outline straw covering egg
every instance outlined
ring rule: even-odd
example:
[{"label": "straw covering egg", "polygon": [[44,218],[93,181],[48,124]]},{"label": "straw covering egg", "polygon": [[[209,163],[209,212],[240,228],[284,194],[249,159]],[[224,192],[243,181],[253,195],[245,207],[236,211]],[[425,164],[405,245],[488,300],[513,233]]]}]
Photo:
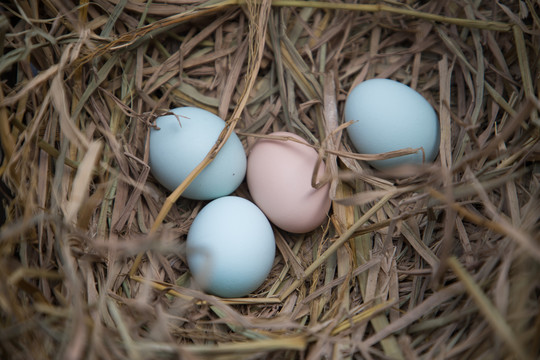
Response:
[{"label": "straw covering egg", "polygon": [[[248,157],[247,184],[254,201],[274,224],[284,230],[294,233],[303,233],[311,231],[323,223],[327,216],[331,203],[328,193],[329,185],[327,184],[317,189],[312,186],[312,176],[317,165],[318,157],[317,151],[308,146],[306,141],[296,134],[285,132],[276,132],[269,135],[277,139],[267,138],[262,138],[253,146]],[[317,173],[320,181],[325,171],[324,163],[321,163]],[[283,136],[297,139],[300,143],[291,140],[283,141]]]},{"label": "straw covering egg", "polygon": [[358,84],[350,93],[345,104],[345,120],[355,122],[346,129],[354,146],[359,153],[370,154],[383,153],[408,148],[424,148],[415,153],[389,159],[370,161],[371,165],[376,168],[382,170],[408,164],[420,164],[433,161],[438,153],[440,138],[439,121],[433,108],[424,97],[410,87],[396,81],[388,79],[371,79]]},{"label": "straw covering egg", "polygon": [[[150,129],[150,144],[149,159],[152,173],[157,180],[170,191],[175,190],[204,158],[214,145],[225,125],[224,120],[206,110],[193,107],[183,107],[170,110],[172,114],[161,116],[156,119],[156,128]],[[214,199],[232,193],[244,179],[246,170],[246,156],[241,142],[235,133],[232,133],[213,161],[198,175],[182,194],[186,198],[202,200]]]}]

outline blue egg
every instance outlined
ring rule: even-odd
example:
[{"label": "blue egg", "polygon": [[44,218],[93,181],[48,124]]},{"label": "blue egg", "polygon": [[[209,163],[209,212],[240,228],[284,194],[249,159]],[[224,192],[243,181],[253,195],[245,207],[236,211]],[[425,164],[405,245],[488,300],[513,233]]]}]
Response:
[{"label": "blue egg", "polygon": [[239,297],[249,294],[258,288],[267,277],[273,265],[275,253],[275,239],[271,225],[261,210],[253,203],[245,199],[234,196],[227,196],[212,201],[205,206],[198,214],[191,225],[186,242],[187,260],[190,271],[197,284],[205,291],[223,297]]},{"label": "blue egg", "polygon": [[423,148],[424,152],[420,151],[415,153],[385,160],[377,160],[368,162],[375,168],[384,170],[407,164],[419,164],[432,162],[438,154],[440,138],[440,131],[438,118],[433,108],[424,97],[410,87],[396,81],[387,79],[371,79],[361,83],[352,90],[347,99],[345,106],[345,121],[355,121],[347,130],[349,137],[357,151],[364,154],[374,154],[388,152],[408,148]]},{"label": "blue egg", "polygon": [[[152,174],[164,187],[171,191],[175,190],[204,158],[214,145],[225,125],[225,121],[208,111],[193,107],[180,107],[170,111],[176,115],[167,115],[156,118],[156,128],[150,129],[150,139],[149,160]],[[201,200],[209,200],[231,194],[241,183],[245,177],[247,160],[243,146],[236,134],[233,132],[214,160],[195,178],[182,195],[187,198]]]}]

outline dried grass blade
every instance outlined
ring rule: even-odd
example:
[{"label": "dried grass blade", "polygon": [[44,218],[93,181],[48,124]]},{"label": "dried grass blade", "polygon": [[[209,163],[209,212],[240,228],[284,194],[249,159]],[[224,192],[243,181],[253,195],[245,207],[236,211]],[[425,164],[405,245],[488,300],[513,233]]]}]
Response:
[{"label": "dried grass blade", "polygon": [[[289,262],[286,262],[277,279],[272,286],[268,292],[266,297],[274,297],[279,288],[281,288],[283,284],[290,269],[290,265]],[[297,255],[303,243],[302,239],[296,242],[292,250],[292,254],[294,257],[294,261],[300,265],[300,261],[296,255]],[[298,278],[300,278],[303,273],[303,268],[300,267],[300,270]]]},{"label": "dried grass blade", "polygon": [[13,285],[17,283],[25,278],[29,278],[36,277],[52,279],[61,279],[64,277],[57,272],[51,271],[46,270],[41,268],[31,268],[19,267],[7,277],[7,284]]},{"label": "dried grass blade", "polygon": [[443,202],[447,203],[460,215],[478,225],[486,227],[496,232],[512,238],[521,246],[528,251],[528,254],[540,261],[540,248],[528,234],[519,229],[512,226],[505,220],[497,219],[502,222],[493,221],[469,211],[457,203],[449,202],[444,195],[432,189],[428,189],[431,196]]},{"label": "dried grass blade", "polygon": [[[485,79],[484,75],[485,67],[485,63],[483,53],[483,47],[481,43],[479,29],[471,29],[472,36],[475,49],[476,58],[475,75],[475,97],[474,106],[470,121],[473,125],[477,123],[478,120],[483,107],[484,97],[484,87]],[[474,17],[472,6],[470,3],[465,6],[465,12],[467,17],[473,19]]]},{"label": "dried grass blade", "polygon": [[39,87],[41,84],[57,74],[60,68],[60,64],[54,64],[47,69],[41,72],[36,76],[26,83],[23,88],[16,92],[12,95],[8,97],[0,99],[0,107],[9,106],[14,104],[20,99],[27,95],[31,91]]},{"label": "dried grass blade", "polygon": [[286,94],[286,90],[285,81],[283,59],[281,53],[280,39],[282,35],[279,29],[279,24],[276,23],[280,17],[276,14],[277,15],[270,14],[269,23],[269,40],[274,51],[274,58],[276,70],[276,75],[280,97],[282,101],[284,120],[286,126],[289,132],[292,130],[290,115],[288,110],[288,98]]},{"label": "dried grass blade", "polygon": [[124,11],[125,7],[129,0],[120,0],[115,6],[115,7],[107,22],[104,26],[101,32],[100,36],[107,38],[112,30],[116,22],[120,16]]},{"label": "dried grass blade", "polygon": [[88,195],[89,187],[93,172],[102,148],[102,143],[98,141],[95,141],[90,144],[86,153],[79,166],[73,182],[71,194],[65,209],[65,215],[67,223],[72,223],[76,221],[79,210],[83,204]]},{"label": "dried grass blade", "polygon": [[283,36],[281,44],[281,53],[283,57],[284,63],[291,74],[297,85],[305,95],[308,100],[322,100],[322,90],[315,76],[310,72],[309,68],[290,40],[286,37]]},{"label": "dried grass blade", "polygon": [[[457,42],[448,35],[439,27],[435,27],[440,37],[443,41],[459,60],[472,74],[476,74],[477,71],[475,67],[470,64],[466,56],[458,44],[455,43]],[[512,116],[515,116],[516,112],[512,107],[488,82],[483,82],[486,89],[490,95],[495,101],[499,105],[507,112]]]},{"label": "dried grass blade", "polygon": [[227,0],[218,2],[211,0],[194,7],[184,12],[156,21],[151,24],[141,27],[121,35],[120,37],[97,48],[93,52],[86,56],[79,58],[75,65],[77,67],[81,66],[95,58],[101,56],[106,53],[129,47],[135,47],[139,44],[150,39],[154,38],[158,35],[169,30],[174,27],[186,21],[202,16],[218,12],[233,5],[238,4],[238,0]]},{"label": "dried grass blade", "polygon": [[[35,50],[41,47],[41,45],[31,45],[15,49],[4,55],[2,51],[3,56],[0,57],[0,74],[2,74],[8,69],[15,64],[20,61],[27,58],[30,53]],[[6,42],[1,42],[4,47]],[[5,51],[5,46],[4,48]]]},{"label": "dried grass blade", "polygon": [[540,17],[535,8],[531,0],[525,0],[525,1],[527,4],[527,6],[536,26],[536,28],[540,28]]},{"label": "dried grass blade", "polygon": [[[527,50],[523,33],[521,29],[518,25],[514,25],[512,28],[514,36],[516,49],[521,76],[521,80],[523,85],[523,89],[527,97],[532,99],[536,97],[535,96],[531,70],[530,70],[528,57],[527,54]],[[533,123],[540,125],[538,122],[538,113],[536,109],[534,109],[531,116]]]},{"label": "dried grass blade", "polygon": [[[345,242],[349,240],[351,236],[381,208],[386,203],[390,200],[391,196],[386,195],[372,207],[349,228],[318,258],[304,271],[304,278],[309,276],[320,266],[326,261],[328,257],[336,252],[338,248],[342,246]],[[295,280],[284,292],[279,298],[284,299],[287,297],[300,285],[303,280]]]},{"label": "dried grass blade", "polygon": [[[4,93],[2,88],[0,88],[0,145],[2,149],[7,160],[6,163],[10,160],[15,149],[15,144],[16,142],[11,132],[10,128],[8,110],[6,106],[2,105],[4,101]],[[5,168],[1,168],[0,175],[1,175],[4,169]]]},{"label": "dried grass blade", "polygon": [[373,317],[393,306],[398,301],[395,299],[392,299],[379,303],[364,311],[351,317],[351,318],[344,321],[339,324],[332,330],[331,335],[335,336],[344,331],[350,328],[354,325],[367,321]]},{"label": "dried grass blade", "polygon": [[495,139],[491,141],[480,151],[471,152],[469,155],[465,156],[453,166],[453,171],[460,169],[468,163],[479,158],[485,154],[491,153],[497,150],[498,146],[512,135],[519,126],[526,122],[529,117],[534,106],[533,100],[529,97],[522,106],[521,110],[516,115],[512,117],[510,122],[506,124],[502,130]]},{"label": "dried grass blade", "polygon": [[506,23],[495,21],[476,20],[457,18],[428,13],[408,8],[391,6],[382,4],[363,4],[341,3],[310,1],[278,0],[273,0],[272,5],[275,6],[300,7],[310,7],[324,9],[345,10],[371,12],[385,12],[405,15],[431,21],[457,25],[459,26],[497,31],[511,31],[511,25]]},{"label": "dried grass blade", "polygon": [[415,233],[406,222],[402,222],[402,232],[405,237],[409,243],[422,258],[434,269],[439,269],[439,260],[437,257],[427,246]]},{"label": "dried grass blade", "polygon": [[121,216],[117,221],[112,227],[114,231],[121,231],[121,230],[127,221],[139,199],[150,171],[150,167],[143,163],[143,169],[140,173],[135,187],[126,204]]},{"label": "dried grass blade", "polygon": [[84,107],[90,97],[99,86],[106,80],[108,75],[113,68],[118,65],[119,55],[114,53],[107,61],[99,70],[97,73],[97,78],[93,78],[88,84],[86,88],[72,114],[72,118],[77,118]]},{"label": "dried grass blade", "polygon": [[191,345],[183,346],[182,349],[197,355],[214,356],[229,354],[233,354],[236,356],[243,354],[247,354],[272,351],[277,350],[291,350],[302,351],[306,349],[308,342],[307,337],[302,335],[298,336],[284,336],[276,339],[260,340],[246,342],[228,343],[219,344],[214,346],[210,345]]},{"label": "dried grass blade", "polygon": [[209,96],[200,93],[196,88],[191,85],[184,82],[182,82],[178,85],[174,85],[169,83],[164,84],[168,91],[172,87],[174,88],[171,93],[174,96],[181,100],[181,102],[187,101],[189,103],[204,109],[211,110],[207,107],[216,108],[219,106],[219,99]]},{"label": "dried grass blade", "polygon": [[211,310],[221,319],[225,320],[227,326],[234,332],[240,333],[247,338],[253,340],[260,340],[267,339],[269,337],[259,332],[253,331],[248,329],[246,330],[243,324],[234,324],[233,322],[227,321],[230,317],[227,313],[220,308],[215,306],[210,306]]},{"label": "dried grass blade", "polygon": [[439,83],[440,101],[439,108],[440,134],[440,146],[439,150],[441,162],[443,168],[451,168],[452,164],[451,121],[451,116],[449,108],[451,101],[451,84],[452,70],[448,65],[448,58],[445,54],[439,63],[440,85]]},{"label": "dried grass blade", "polygon": [[304,270],[299,260],[293,251],[288,245],[286,241],[280,231],[276,230],[276,244],[278,248],[286,262],[287,265],[291,267],[295,278],[299,279],[303,276]]},{"label": "dried grass blade", "polygon": [[[325,138],[322,145],[332,150],[339,150],[341,139],[341,133],[339,130],[339,119],[336,94],[335,81],[335,73],[331,72],[323,77],[324,81],[323,86],[323,126]],[[333,201],[336,197],[336,191],[340,193],[340,198],[344,197],[343,193],[349,194],[353,192],[349,187],[339,182],[338,172],[337,155],[329,155],[326,160],[327,168],[327,172],[329,172],[330,182],[329,196]],[[354,210],[334,203],[333,207],[335,216],[339,225],[337,227],[338,232],[342,232],[354,223]],[[316,171],[319,169],[314,169],[312,180],[312,186],[315,186]],[[321,150],[318,157],[322,157]]]},{"label": "dried grass blade", "polygon": [[492,221],[500,226],[500,227],[505,229],[505,233],[513,239],[528,252],[528,254],[534,257],[540,262],[540,247],[534,238],[534,235],[529,233],[518,224],[512,225],[504,215],[501,215],[497,208],[492,204],[486,192],[476,178],[472,178],[473,186],[476,190],[488,213],[493,219]]},{"label": "dried grass blade", "polygon": [[[194,291],[186,288],[181,289],[175,285],[157,281],[147,279],[141,276],[133,275],[131,279],[140,283],[148,285],[152,288],[178,298],[191,301],[197,300],[195,296],[193,296]],[[236,304],[277,304],[281,303],[280,299],[276,297],[254,298],[226,298],[217,300],[215,297],[211,297],[213,299],[211,302],[207,300],[200,300],[196,302],[199,305],[211,303],[215,304],[220,303],[231,305]],[[210,294],[204,296],[210,299]]]},{"label": "dried grass blade", "polygon": [[474,280],[458,261],[455,257],[449,257],[448,263],[465,288],[476,303],[479,310],[490,324],[498,335],[502,338],[512,351],[515,356],[519,359],[530,359],[525,350],[523,345],[519,341],[506,321]]},{"label": "dried grass blade", "polygon": [[83,150],[88,149],[89,143],[85,136],[82,133],[79,128],[76,127],[69,114],[67,99],[63,85],[62,77],[57,75],[52,81],[50,91],[52,95],[52,102],[59,114],[60,126],[61,129],[71,143],[77,146],[81,146]]},{"label": "dried grass blade", "polygon": [[463,292],[464,288],[462,284],[457,283],[439,290],[414,308],[409,310],[398,319],[365,340],[364,343],[367,346],[372,346],[381,341],[390,335],[403,329],[415,321],[428,314],[435,308],[451,298]]},{"label": "dried grass blade", "polygon": [[220,97],[218,111],[218,115],[222,118],[227,118],[228,113],[230,106],[231,100],[233,96],[235,87],[236,87],[242,70],[242,66],[244,62],[247,53],[248,47],[248,42],[243,42],[238,48],[234,56],[232,61],[231,68],[227,77],[226,82]]},{"label": "dried grass blade", "polygon": [[141,359],[139,352],[136,351],[135,343],[131,337],[128,329],[122,317],[118,308],[111,298],[107,302],[107,306],[110,314],[114,321],[122,339],[129,355],[130,359],[136,360]]},{"label": "dried grass blade", "polygon": [[[348,275],[343,275],[333,280],[310,294],[305,298],[303,300],[304,303],[308,303],[319,296],[320,296],[326,292],[330,289],[336,286],[344,283],[348,279]],[[378,258],[374,258],[364,263],[350,272],[353,277],[363,274],[374,266],[378,266],[381,260]]]},{"label": "dried grass blade", "polygon": [[[347,291],[350,277],[348,271],[344,270],[345,267],[349,267],[348,261],[346,259],[348,254],[345,245],[344,247],[339,248],[335,254],[327,259],[324,268],[324,286],[330,284],[336,275],[336,269],[338,277],[344,276],[345,291]],[[348,310],[349,296],[343,296],[341,289],[335,289],[337,290],[335,295],[337,299],[336,304],[334,305],[330,302],[332,294],[330,291],[322,295],[318,300],[312,302],[312,307],[316,310],[309,316],[319,320],[326,306],[330,308],[322,319],[328,318],[332,318],[332,315],[336,314],[341,307]],[[312,324],[315,325],[317,321],[313,321]],[[342,265],[346,262],[346,266]],[[340,306],[334,306],[338,304]]]},{"label": "dried grass blade", "polygon": [[346,197],[338,198],[334,199],[335,202],[341,205],[349,206],[354,205],[358,206],[365,205],[374,201],[381,198],[386,195],[389,195],[393,197],[398,195],[412,191],[418,190],[418,186],[406,186],[408,187],[379,190],[375,190],[359,192],[350,195]]},{"label": "dried grass blade", "polygon": [[[382,299],[386,299],[389,295],[389,281],[388,271],[394,258],[395,248],[391,246],[386,245],[382,253],[379,257],[379,266],[373,268],[368,272],[366,280],[365,291],[363,295],[364,302],[372,302],[379,303]],[[391,358],[401,360],[405,358],[395,336],[391,334],[381,341],[381,345],[385,354]],[[390,314],[382,313],[375,316],[371,319],[371,324],[376,333],[387,327],[391,322],[388,316]]]}]

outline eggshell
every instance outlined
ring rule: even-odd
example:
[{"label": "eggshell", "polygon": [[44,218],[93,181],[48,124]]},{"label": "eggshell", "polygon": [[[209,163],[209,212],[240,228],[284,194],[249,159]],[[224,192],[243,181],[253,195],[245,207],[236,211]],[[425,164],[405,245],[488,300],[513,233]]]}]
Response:
[{"label": "eggshell", "polygon": [[[347,128],[348,135],[354,146],[359,153],[372,154],[381,153],[408,148],[423,148],[425,153],[425,162],[432,162],[436,157],[438,152],[440,139],[439,120],[433,108],[424,97],[410,87],[396,81],[387,79],[371,79],[361,83],[352,90],[348,96],[345,106],[345,120],[356,122]],[[390,159],[373,161],[369,163],[376,168],[382,170],[406,164],[423,164],[423,154],[421,150],[416,153]]]},{"label": "eggshell", "polygon": [[[273,223],[284,230],[294,233],[303,233],[311,231],[323,223],[327,216],[331,203],[328,193],[330,188],[328,184],[318,189],[313,188],[311,182],[313,171],[316,165],[318,157],[316,150],[307,146],[291,141],[276,140],[263,138],[257,141],[253,147],[248,157],[247,184],[253,200]],[[287,136],[295,138],[307,144],[300,136],[286,132],[276,132],[270,136]],[[318,172],[319,181],[326,170],[323,162]]]},{"label": "eggshell", "polygon": [[[152,175],[165,187],[171,191],[175,190],[189,174],[204,158],[215,143],[226,124],[222,119],[208,111],[193,107],[182,107],[171,110],[175,115],[160,116],[156,120],[157,129],[152,128],[150,132],[150,142],[149,159]],[[208,200],[227,195],[233,192],[244,179],[246,170],[246,156],[241,142],[235,133],[232,133],[216,157],[195,179],[181,195],[189,199]]]},{"label": "eggshell", "polygon": [[196,217],[190,228],[186,242],[188,266],[195,280],[205,291],[223,297],[241,297],[257,289],[264,282],[270,271],[275,257],[275,241],[271,225],[260,209],[253,203],[243,198],[232,196],[227,196],[212,201],[205,206]]}]

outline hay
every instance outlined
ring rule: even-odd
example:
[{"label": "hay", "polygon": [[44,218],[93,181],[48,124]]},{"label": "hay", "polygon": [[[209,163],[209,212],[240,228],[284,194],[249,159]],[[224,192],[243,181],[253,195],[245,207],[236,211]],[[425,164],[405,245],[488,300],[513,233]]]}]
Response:
[{"label": "hay", "polygon": [[[2,205],[5,221],[0,230],[0,359],[276,358],[449,359],[539,358],[540,354],[540,214],[539,139],[540,5],[532,0],[499,3],[490,1],[345,3],[300,1],[152,1],[108,0],[84,1],[12,1],[0,6],[0,135],[3,158],[0,169]],[[278,251],[272,272],[256,293],[241,299],[220,299],[203,293],[190,283],[183,245],[189,226],[204,203],[180,198],[182,190],[216,155],[223,141],[219,141],[189,179],[170,195],[149,175],[147,134],[154,118],[173,107],[188,105],[203,107],[229,120],[220,140],[237,131],[248,150],[257,138],[276,130],[294,131],[312,143],[328,164],[333,206],[327,222],[310,234],[294,235],[275,229]],[[354,85],[373,76],[396,79],[419,91],[438,110],[441,126],[441,147],[436,163],[411,176],[387,179],[360,161],[368,158],[352,152],[342,118],[345,96]],[[250,198],[245,183],[235,193]]]}]

